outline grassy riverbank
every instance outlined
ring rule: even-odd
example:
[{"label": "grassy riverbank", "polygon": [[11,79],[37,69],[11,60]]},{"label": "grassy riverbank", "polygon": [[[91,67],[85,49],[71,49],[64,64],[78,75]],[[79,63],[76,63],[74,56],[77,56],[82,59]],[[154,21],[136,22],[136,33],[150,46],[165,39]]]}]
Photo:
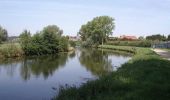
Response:
[{"label": "grassy riverbank", "polygon": [[[18,43],[6,43],[4,44],[0,44],[0,59],[12,58],[21,57],[25,56],[25,54],[20,44]],[[74,48],[69,46],[67,52],[72,51],[74,51]]]},{"label": "grassy riverbank", "polygon": [[117,72],[113,72],[112,74],[108,76],[104,76],[97,80],[89,82],[85,84],[79,88],[72,87],[65,90],[62,89],[59,94],[55,99],[60,100],[169,100],[170,96],[170,62],[161,58],[156,54],[154,52],[147,48],[137,48],[117,46],[113,46],[105,45],[106,46],[101,46],[104,48],[123,51],[126,51],[134,53],[134,55],[131,60],[124,64],[122,66]]},{"label": "grassy riverbank", "polygon": [[20,57],[24,55],[24,52],[21,47],[19,43],[7,43],[5,44],[1,44],[0,47],[0,59],[7,58]]}]

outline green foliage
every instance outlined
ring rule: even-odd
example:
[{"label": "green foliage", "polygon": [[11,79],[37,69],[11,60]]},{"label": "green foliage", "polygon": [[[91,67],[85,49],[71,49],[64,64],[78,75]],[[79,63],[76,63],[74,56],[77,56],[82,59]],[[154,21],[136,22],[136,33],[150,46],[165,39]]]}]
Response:
[{"label": "green foliage", "polygon": [[107,43],[105,44],[110,45],[123,46],[129,46],[142,47],[151,47],[152,41],[146,40],[141,40],[139,41],[107,41]]},{"label": "green foliage", "polygon": [[64,51],[68,51],[68,46],[69,42],[67,37],[61,37],[59,43],[59,50],[63,52]]},{"label": "green foliage", "polygon": [[68,47],[68,39],[64,37],[61,36],[62,32],[62,30],[58,29],[60,28],[54,25],[50,25],[46,27],[42,30],[44,31],[38,32],[32,36],[31,35],[29,31],[25,31],[20,35],[21,45],[26,55],[39,55],[48,54],[52,54],[62,51],[67,51]]},{"label": "green foliage", "polygon": [[0,25],[0,43],[4,41],[7,41],[8,35],[8,33],[6,29],[3,29]]},{"label": "green foliage", "polygon": [[[83,85],[79,88],[75,87],[65,88],[67,89],[61,89],[59,95],[54,99],[61,100],[169,100],[170,96],[170,81],[168,80],[170,77],[170,71],[169,73],[170,67],[170,62],[166,60],[162,59],[152,51],[150,49],[144,48],[135,48],[136,53],[128,63],[122,65],[122,67],[116,72],[112,72],[112,74],[107,76],[104,76],[97,80],[88,82],[88,83]],[[127,49],[125,48],[130,49],[130,47],[119,47],[111,46],[108,48],[112,48]]]},{"label": "green foliage", "polygon": [[140,40],[144,40],[145,38],[142,36],[141,35],[138,39]]},{"label": "green foliage", "polygon": [[84,41],[83,45],[84,44],[86,46],[98,45],[104,43],[108,37],[110,35],[111,35],[113,30],[115,26],[114,21],[114,19],[108,16],[99,16],[101,17],[97,17],[93,19],[94,20],[88,22],[87,24],[83,25],[82,26],[79,32],[80,35],[82,39],[82,41]]},{"label": "green foliage", "polygon": [[69,43],[71,47],[75,47],[76,45],[76,41],[69,41]]},{"label": "green foliage", "polygon": [[20,40],[21,46],[25,53],[25,54],[29,54],[29,53],[31,50],[31,45],[32,47],[31,42],[31,33],[29,31],[25,30],[21,33],[20,38]]},{"label": "green foliage", "polygon": [[170,41],[170,36],[169,34],[167,40]]},{"label": "green foliage", "polygon": [[156,35],[147,36],[146,39],[149,40],[156,41],[154,40],[161,41],[166,41],[166,37],[163,35],[158,34]]},{"label": "green foliage", "polygon": [[16,44],[10,43],[6,44],[4,44],[0,45],[0,59],[9,58],[15,57],[19,57],[23,56],[24,53],[22,49],[19,44],[15,43]]}]

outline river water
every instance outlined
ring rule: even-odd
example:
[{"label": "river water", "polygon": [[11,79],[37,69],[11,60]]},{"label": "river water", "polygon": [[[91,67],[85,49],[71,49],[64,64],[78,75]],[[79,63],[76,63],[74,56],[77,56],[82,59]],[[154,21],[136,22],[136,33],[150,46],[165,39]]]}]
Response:
[{"label": "river water", "polygon": [[127,54],[120,54],[120,53],[103,50],[91,49],[78,49],[74,51],[67,53],[61,53],[54,55],[43,56],[37,57],[29,57],[13,59],[8,59],[1,61],[0,59],[0,100],[48,100],[55,96],[57,94],[60,87],[69,86],[77,86],[77,87],[84,83],[88,82],[87,81],[96,79],[103,75],[108,74],[113,71],[115,71],[124,63],[128,61],[131,57]]}]

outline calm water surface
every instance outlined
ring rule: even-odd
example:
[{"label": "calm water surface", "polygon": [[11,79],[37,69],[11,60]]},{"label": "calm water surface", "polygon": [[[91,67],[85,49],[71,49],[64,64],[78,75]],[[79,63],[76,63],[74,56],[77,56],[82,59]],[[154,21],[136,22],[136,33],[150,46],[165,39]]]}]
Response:
[{"label": "calm water surface", "polygon": [[79,49],[74,52],[66,53],[62,53],[55,55],[48,56],[34,57],[29,57],[21,59],[11,59],[3,61],[0,61],[0,100],[48,100],[57,94],[58,92],[59,87],[68,85],[70,86],[74,85],[75,86],[79,86],[83,83],[85,83],[89,80],[92,80],[98,78],[98,77],[113,71],[116,71],[121,65],[122,64],[126,62],[130,59],[130,55],[121,55],[117,53],[113,53],[109,51],[92,49],[89,50],[85,49]]}]

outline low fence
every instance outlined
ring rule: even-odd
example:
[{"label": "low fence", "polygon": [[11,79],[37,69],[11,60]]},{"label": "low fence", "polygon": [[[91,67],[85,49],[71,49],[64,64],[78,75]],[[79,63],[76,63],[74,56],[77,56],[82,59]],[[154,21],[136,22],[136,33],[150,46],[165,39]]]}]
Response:
[{"label": "low fence", "polygon": [[169,42],[165,42],[154,44],[151,46],[154,48],[170,48],[170,40]]}]

